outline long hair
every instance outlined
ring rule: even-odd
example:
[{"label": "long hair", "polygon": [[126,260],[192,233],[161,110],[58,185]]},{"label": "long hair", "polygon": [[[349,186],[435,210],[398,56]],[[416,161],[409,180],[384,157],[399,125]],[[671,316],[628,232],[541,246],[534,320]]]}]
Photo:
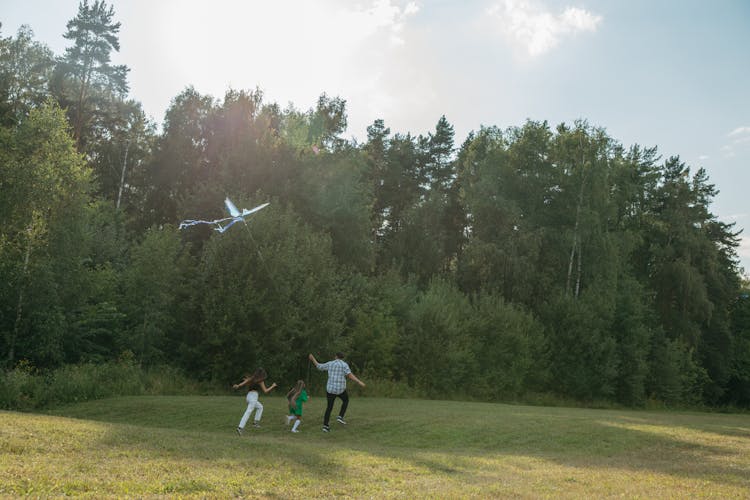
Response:
[{"label": "long hair", "polygon": [[262,368],[258,368],[251,376],[245,374],[245,379],[249,379],[248,387],[252,387],[253,385],[264,381],[267,377],[266,371]]},{"label": "long hair", "polygon": [[289,402],[289,406],[292,407],[296,406],[296,399],[298,398],[305,386],[304,381],[300,379],[296,382],[295,386],[290,389],[286,396]]}]

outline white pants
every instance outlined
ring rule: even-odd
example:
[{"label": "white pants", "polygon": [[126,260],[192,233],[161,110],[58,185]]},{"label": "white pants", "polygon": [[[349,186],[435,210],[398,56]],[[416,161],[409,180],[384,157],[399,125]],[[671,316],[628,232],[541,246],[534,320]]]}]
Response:
[{"label": "white pants", "polygon": [[246,396],[246,400],[248,404],[247,408],[239,424],[239,428],[244,428],[253,410],[255,410],[255,416],[254,421],[259,422],[262,416],[263,410],[263,406],[258,400],[258,391],[249,391]]}]

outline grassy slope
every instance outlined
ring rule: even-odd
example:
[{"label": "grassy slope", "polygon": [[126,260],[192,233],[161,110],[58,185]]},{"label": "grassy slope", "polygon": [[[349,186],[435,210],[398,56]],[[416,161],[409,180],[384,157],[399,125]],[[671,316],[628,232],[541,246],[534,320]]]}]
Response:
[{"label": "grassy slope", "polygon": [[53,415],[0,412],[0,495],[89,495],[93,497],[168,495],[211,497],[289,497],[314,496],[381,497],[487,497],[492,496],[559,497],[601,496],[682,497],[709,496],[750,498],[750,415],[620,411],[533,407],[492,404],[365,398],[352,398],[346,429],[336,424],[329,435],[319,431],[324,401],[316,397],[305,405],[306,418],[300,434],[293,434],[282,424],[286,401],[278,397],[260,397],[266,408],[261,429],[250,429],[240,438],[233,431],[245,407],[242,397],[128,397],[84,403],[56,410]]}]

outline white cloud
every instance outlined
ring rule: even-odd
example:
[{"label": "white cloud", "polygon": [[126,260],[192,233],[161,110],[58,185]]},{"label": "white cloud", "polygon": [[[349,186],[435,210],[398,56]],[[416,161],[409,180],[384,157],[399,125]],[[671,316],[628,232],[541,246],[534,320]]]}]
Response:
[{"label": "white cloud", "polygon": [[729,133],[729,137],[733,137],[745,135],[750,135],[750,126],[740,126],[735,129]]},{"label": "white cloud", "polygon": [[489,14],[498,20],[501,32],[516,46],[532,57],[539,56],[553,49],[565,38],[581,32],[595,32],[603,17],[577,7],[566,7],[561,14],[554,14],[542,5],[531,0],[501,0],[489,9]]},{"label": "white cloud", "polygon": [[370,17],[370,24],[376,28],[384,28],[390,31],[390,39],[391,43],[398,45],[405,43],[401,36],[406,20],[411,16],[418,12],[419,8],[415,2],[410,2],[403,7],[391,3],[391,0],[378,0],[369,8],[364,11],[365,19],[363,25],[368,26],[367,17]]},{"label": "white cloud", "polygon": [[[742,259],[746,259],[750,260],[750,237],[741,237],[739,247],[737,248],[737,252],[738,256]],[[750,269],[747,270],[750,271]]]},{"label": "white cloud", "polygon": [[727,134],[727,137],[731,142],[719,148],[723,158],[727,159],[736,158],[739,151],[740,155],[745,150],[747,145],[750,144],[750,126],[741,126],[736,128]]},{"label": "white cloud", "polygon": [[734,144],[738,144],[748,142],[750,142],[750,126],[740,126],[735,129],[728,134],[728,136]]},{"label": "white cloud", "polygon": [[701,155],[697,158],[701,161],[704,161],[709,159],[710,157],[707,155]]}]

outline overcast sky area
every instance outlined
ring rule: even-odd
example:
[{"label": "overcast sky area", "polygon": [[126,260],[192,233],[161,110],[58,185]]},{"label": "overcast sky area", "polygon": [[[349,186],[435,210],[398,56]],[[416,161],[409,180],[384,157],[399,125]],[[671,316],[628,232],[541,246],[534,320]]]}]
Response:
[{"label": "overcast sky area", "polygon": [[[365,140],[367,126],[380,117],[394,133],[428,134],[443,114],[455,128],[457,145],[481,125],[520,126],[527,119],[548,121],[552,125],[583,118],[625,145],[658,146],[663,158],[678,155],[694,170],[703,166],[720,192],[712,206],[713,214],[750,234],[750,203],[745,193],[750,187],[750,1],[746,0],[421,0],[211,0],[112,0],[120,30],[121,49],[112,61],[129,66],[130,97],[141,102],[147,114],[159,125],[171,100],[189,85],[220,100],[227,89],[262,89],[266,101],[308,110],[323,92],[346,99],[349,126],[345,136]],[[63,38],[66,22],[77,14],[78,0],[1,0],[2,37],[13,35],[21,24],[30,25],[38,39],[60,56],[71,43]],[[750,272],[750,235],[742,233],[741,264]]]}]

